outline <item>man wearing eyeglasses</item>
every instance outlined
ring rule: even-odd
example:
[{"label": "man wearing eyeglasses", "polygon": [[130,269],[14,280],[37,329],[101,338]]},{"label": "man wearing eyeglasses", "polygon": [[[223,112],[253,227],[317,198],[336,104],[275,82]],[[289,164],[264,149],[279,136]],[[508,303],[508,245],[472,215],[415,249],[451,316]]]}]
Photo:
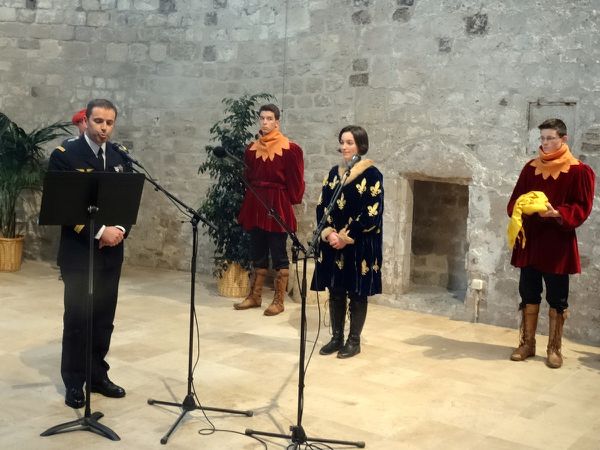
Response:
[{"label": "man wearing eyeglasses", "polygon": [[[590,167],[573,157],[567,143],[567,127],[561,119],[548,119],[539,126],[541,143],[538,157],[528,162],[521,172],[507,207],[508,215],[512,216],[514,210],[533,198],[541,198],[545,204],[539,205],[540,212],[522,216],[522,228],[524,235],[517,239],[513,249],[511,264],[520,269],[519,292],[521,299],[519,309],[522,313],[519,346],[512,353],[511,360],[521,361],[535,355],[535,336],[544,282],[546,289],[546,299],[549,305],[549,335],[546,364],[552,368],[562,367],[561,343],[563,326],[568,314],[569,275],[581,272],[577,240],[575,231],[587,218],[591,212],[594,194],[595,174]],[[548,199],[546,203],[540,192]]]}]

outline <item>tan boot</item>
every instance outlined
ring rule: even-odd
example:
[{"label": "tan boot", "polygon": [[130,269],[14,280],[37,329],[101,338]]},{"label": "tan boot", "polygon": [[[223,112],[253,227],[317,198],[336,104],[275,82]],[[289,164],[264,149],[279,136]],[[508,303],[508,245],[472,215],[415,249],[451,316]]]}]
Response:
[{"label": "tan boot", "polygon": [[262,302],[262,291],[265,279],[268,271],[264,268],[259,268],[254,270],[253,278],[249,295],[241,302],[233,304],[235,310],[244,310],[246,309],[260,307]]},{"label": "tan boot", "polygon": [[277,271],[277,275],[274,281],[274,290],[275,288],[274,298],[272,302],[269,306],[264,312],[264,315],[269,316],[273,316],[279,314],[284,311],[284,299],[286,295],[286,291],[289,274],[289,269],[285,268]]},{"label": "tan boot", "polygon": [[523,361],[529,357],[535,356],[536,346],[535,336],[540,306],[539,304],[526,304],[524,308],[521,309],[522,315],[520,330],[519,345],[512,353],[510,359],[514,361]]},{"label": "tan boot", "polygon": [[561,348],[563,328],[565,320],[568,316],[568,310],[564,310],[562,314],[553,308],[549,308],[549,335],[548,340],[546,365],[551,368],[559,368],[562,366],[563,360],[561,352]]}]

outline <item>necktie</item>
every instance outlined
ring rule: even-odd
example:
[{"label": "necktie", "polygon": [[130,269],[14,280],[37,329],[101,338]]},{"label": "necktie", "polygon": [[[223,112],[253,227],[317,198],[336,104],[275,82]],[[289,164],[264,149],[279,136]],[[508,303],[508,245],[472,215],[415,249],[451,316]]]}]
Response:
[{"label": "necktie", "polygon": [[102,167],[102,170],[104,170],[105,166],[105,162],[103,154],[103,150],[102,147],[100,147],[98,153],[98,159]]}]

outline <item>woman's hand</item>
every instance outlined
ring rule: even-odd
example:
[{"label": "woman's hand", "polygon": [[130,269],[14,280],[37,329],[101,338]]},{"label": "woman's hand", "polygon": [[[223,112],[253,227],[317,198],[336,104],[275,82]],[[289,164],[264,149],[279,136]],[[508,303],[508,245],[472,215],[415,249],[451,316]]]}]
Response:
[{"label": "woman's hand", "polygon": [[327,240],[331,247],[338,250],[342,249],[346,246],[346,242],[342,240],[337,232],[332,232],[327,236]]}]

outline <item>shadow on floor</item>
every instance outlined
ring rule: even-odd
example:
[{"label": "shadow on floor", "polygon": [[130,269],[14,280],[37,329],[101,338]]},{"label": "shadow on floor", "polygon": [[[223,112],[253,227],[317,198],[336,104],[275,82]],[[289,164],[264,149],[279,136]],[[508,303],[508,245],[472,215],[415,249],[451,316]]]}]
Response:
[{"label": "shadow on floor", "polygon": [[454,360],[458,359],[469,358],[484,360],[507,360],[513,348],[500,345],[490,344],[483,342],[474,342],[457,340],[436,335],[422,335],[417,337],[404,340],[404,343],[411,345],[429,348],[424,351],[423,355],[429,358]]}]

